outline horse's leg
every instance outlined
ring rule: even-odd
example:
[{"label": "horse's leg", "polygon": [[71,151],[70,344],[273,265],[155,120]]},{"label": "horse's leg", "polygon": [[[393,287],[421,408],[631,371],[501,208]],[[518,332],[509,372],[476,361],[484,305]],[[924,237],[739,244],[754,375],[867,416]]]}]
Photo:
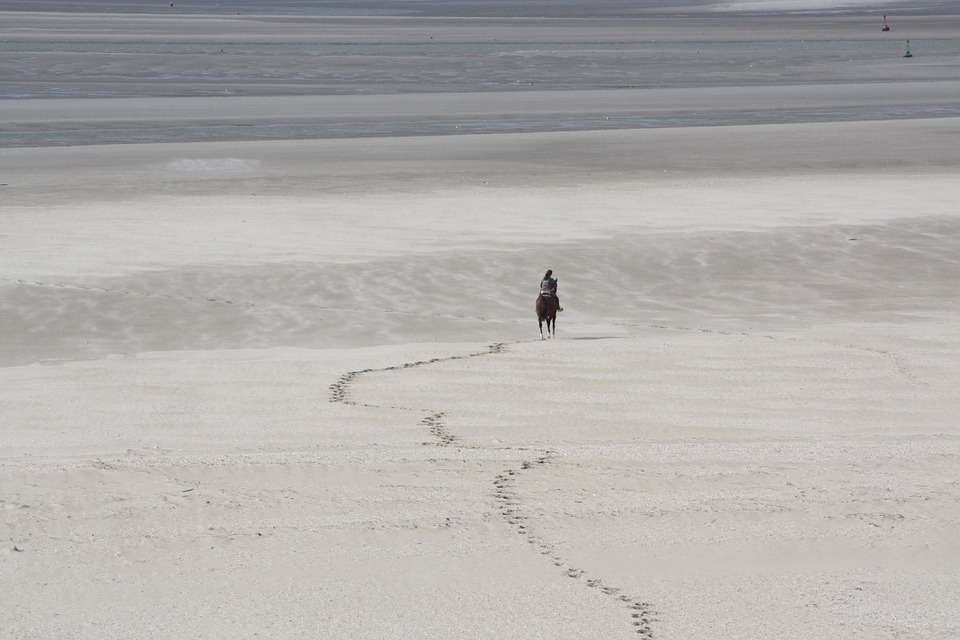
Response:
[{"label": "horse's leg", "polygon": [[[542,312],[542,305],[543,301],[542,296],[538,296],[535,302],[535,312],[538,318],[538,323],[540,330],[541,335],[541,339],[544,339],[543,328],[544,315]],[[548,334],[549,332],[549,324],[548,326]]]}]

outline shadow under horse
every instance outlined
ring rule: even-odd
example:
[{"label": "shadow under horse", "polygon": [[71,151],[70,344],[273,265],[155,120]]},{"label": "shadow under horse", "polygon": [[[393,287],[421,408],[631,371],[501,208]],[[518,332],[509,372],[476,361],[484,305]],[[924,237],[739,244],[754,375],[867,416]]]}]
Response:
[{"label": "shadow under horse", "polygon": [[[536,301],[536,311],[542,340],[546,337],[555,337],[555,324],[559,305],[558,300],[549,294],[540,294]],[[546,321],[547,327],[547,336],[544,335],[543,326]]]}]

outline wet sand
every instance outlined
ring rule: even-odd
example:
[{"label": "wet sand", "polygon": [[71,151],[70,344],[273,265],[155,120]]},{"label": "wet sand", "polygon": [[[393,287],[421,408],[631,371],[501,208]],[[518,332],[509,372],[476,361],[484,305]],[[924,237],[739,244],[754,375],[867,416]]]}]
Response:
[{"label": "wet sand", "polygon": [[[878,21],[850,15],[756,16],[736,27],[726,11],[638,25],[621,21],[252,18],[214,38],[224,17],[4,14],[5,47],[21,46],[0,123],[0,580],[8,613],[1,638],[351,637],[356,638],[955,638],[960,631],[960,554],[955,533],[960,480],[958,283],[960,243],[955,17],[905,16],[892,22],[896,39],[910,37],[917,56],[903,59],[900,40],[881,40]],[[532,309],[536,284],[546,267],[559,276],[562,304],[556,339],[541,341]]]}]

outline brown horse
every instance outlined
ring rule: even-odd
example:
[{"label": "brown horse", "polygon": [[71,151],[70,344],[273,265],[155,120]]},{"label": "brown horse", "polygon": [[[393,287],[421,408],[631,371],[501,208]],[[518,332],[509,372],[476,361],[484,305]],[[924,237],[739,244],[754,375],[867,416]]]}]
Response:
[{"label": "brown horse", "polygon": [[545,321],[547,325],[547,337],[555,337],[555,324],[559,305],[557,299],[548,293],[543,293],[537,297],[536,304],[536,312],[540,329],[541,339],[546,339],[542,328]]}]

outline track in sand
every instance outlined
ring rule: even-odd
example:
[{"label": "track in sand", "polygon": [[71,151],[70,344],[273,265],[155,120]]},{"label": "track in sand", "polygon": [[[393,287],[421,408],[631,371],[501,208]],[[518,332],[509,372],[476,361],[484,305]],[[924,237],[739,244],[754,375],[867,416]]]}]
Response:
[{"label": "track in sand", "polygon": [[[517,481],[521,476],[533,473],[554,461],[555,452],[548,448],[523,448],[511,447],[517,454],[516,462],[493,478],[491,494],[497,513],[507,525],[526,541],[535,552],[556,568],[558,576],[581,581],[587,588],[596,589],[623,604],[629,616],[629,625],[636,637],[654,638],[652,625],[655,620],[652,604],[605,581],[588,570],[575,565],[563,557],[556,548],[537,533],[537,518],[525,503],[524,497],[517,487]],[[388,408],[384,405],[358,402],[352,398],[352,388],[359,378],[367,374],[400,371],[416,367],[423,367],[442,362],[482,357],[503,353],[508,347],[507,343],[492,343],[486,350],[442,358],[413,361],[387,367],[363,369],[344,373],[330,388],[330,402],[375,408]],[[433,407],[392,407],[427,413],[420,423],[433,439],[422,442],[424,446],[472,448],[478,446],[459,443],[459,436],[449,428],[445,419],[447,414]]]}]

